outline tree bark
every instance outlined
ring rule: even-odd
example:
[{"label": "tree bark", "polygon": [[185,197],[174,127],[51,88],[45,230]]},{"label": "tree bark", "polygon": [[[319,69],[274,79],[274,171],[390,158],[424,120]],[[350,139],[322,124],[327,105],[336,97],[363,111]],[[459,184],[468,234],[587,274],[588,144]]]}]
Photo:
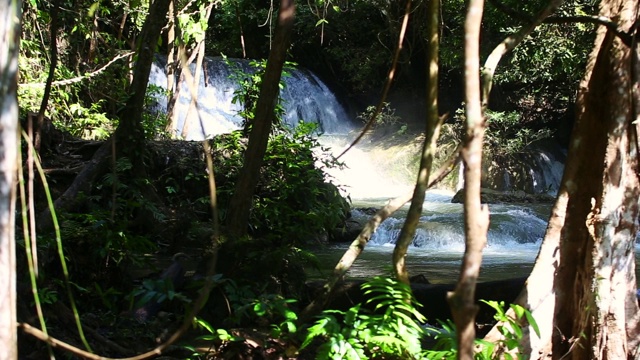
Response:
[{"label": "tree bark", "polygon": [[475,303],[475,289],[482,260],[482,251],[487,241],[487,234],[489,223],[489,213],[486,206],[482,206],[480,197],[481,183],[481,165],[484,128],[480,91],[479,45],[480,35],[480,29],[484,4],[484,0],[471,0],[468,4],[465,26],[465,112],[467,121],[465,142],[462,152],[462,158],[464,165],[464,195],[465,251],[461,267],[460,276],[455,291],[449,294],[448,298],[457,330],[458,350],[458,358],[468,360],[474,359],[475,319],[479,307]]},{"label": "tree bark", "polygon": [[142,28],[137,49],[137,57],[134,69],[134,77],[129,89],[130,96],[122,110],[118,114],[120,122],[115,133],[117,143],[120,147],[122,154],[129,157],[132,162],[134,169],[144,170],[143,158],[144,160],[145,136],[142,124],[142,117],[147,86],[156,48],[157,42],[162,30],[166,23],[170,0],[155,0],[150,6],[148,15]]},{"label": "tree bark", "polygon": [[0,1],[0,275],[0,350],[0,359],[6,360],[18,359],[17,342],[16,296],[15,219],[15,194],[17,167],[18,128],[17,82],[21,13],[21,1],[17,0]]},{"label": "tree bark", "polygon": [[167,73],[167,105],[166,112],[168,120],[166,125],[165,130],[171,134],[171,138],[175,138],[177,134],[177,129],[175,129],[175,125],[177,117],[174,113],[175,103],[178,97],[181,72],[180,72],[178,64],[179,58],[176,43],[176,35],[179,34],[178,21],[175,12],[175,1],[171,0],[169,4],[168,13],[168,22],[167,39],[168,51],[166,71]]},{"label": "tree bark", "polygon": [[[560,242],[560,261],[555,280],[556,307],[552,349],[554,358],[560,358],[568,354],[571,359],[631,359],[636,358],[640,336],[639,311],[635,293],[636,287],[634,249],[638,225],[638,201],[640,194],[640,185],[638,181],[637,143],[638,124],[633,124],[637,117],[638,83],[633,74],[638,69],[635,43],[633,50],[612,32],[601,25],[598,32],[594,48],[590,56],[586,75],[579,89],[577,119],[571,145],[582,150],[567,158],[568,162],[579,161],[580,165],[573,179],[568,179],[568,194],[567,215]],[[638,1],[609,0],[602,2],[600,15],[615,20],[620,28],[632,31],[637,15]]]},{"label": "tree bark", "polygon": [[436,149],[436,142],[439,136],[441,122],[438,115],[438,73],[440,6],[440,0],[433,0],[429,2],[427,25],[428,27],[427,39],[429,52],[428,57],[428,78],[427,105],[426,134],[424,142],[419,171],[410,207],[395,246],[392,261],[395,275],[398,281],[410,285],[409,274],[406,268],[405,259],[407,255],[408,248],[412,241],[421,216],[432,165]]},{"label": "tree bark", "polygon": [[283,68],[293,26],[295,10],[294,0],[281,0],[277,26],[275,30],[273,46],[270,52],[256,107],[255,117],[249,138],[244,163],[239,175],[235,190],[230,202],[228,219],[227,223],[229,233],[235,237],[241,237],[247,234],[253,195],[259,178],[259,174],[274,119],[274,110],[278,98],[280,81]]}]

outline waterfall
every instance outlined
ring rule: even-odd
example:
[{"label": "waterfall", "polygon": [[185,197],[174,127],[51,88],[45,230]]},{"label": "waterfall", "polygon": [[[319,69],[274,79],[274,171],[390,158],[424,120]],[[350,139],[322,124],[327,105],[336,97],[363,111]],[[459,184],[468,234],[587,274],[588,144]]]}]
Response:
[{"label": "waterfall", "polygon": [[560,161],[552,152],[546,149],[540,149],[535,155],[534,160],[536,165],[535,170],[532,175],[534,192],[539,193],[545,193],[556,194],[559,188],[561,182],[564,169],[564,160]]},{"label": "waterfall", "polygon": [[[199,110],[199,116],[194,112],[189,115],[189,132],[185,138],[189,140],[200,140],[217,134],[229,132],[240,127],[243,121],[237,114],[242,108],[232,101],[235,91],[240,87],[231,77],[233,70],[224,59],[217,57],[206,57],[203,65],[204,69],[199,80],[197,105]],[[345,133],[351,130],[351,121],[343,107],[328,87],[310,71],[305,69],[293,69],[283,76],[284,84],[281,94],[285,110],[284,121],[289,127],[295,127],[301,120],[318,123],[319,132],[328,134]],[[175,130],[178,134],[183,127],[191,99],[189,86],[183,81],[180,85],[180,97],[176,104],[178,118]],[[152,66],[149,84],[167,90],[166,60],[158,57]],[[254,71],[247,60],[229,60],[249,75]],[[167,96],[156,96],[157,108],[164,111],[167,106]],[[191,72],[195,73],[195,66],[191,65]]]}]

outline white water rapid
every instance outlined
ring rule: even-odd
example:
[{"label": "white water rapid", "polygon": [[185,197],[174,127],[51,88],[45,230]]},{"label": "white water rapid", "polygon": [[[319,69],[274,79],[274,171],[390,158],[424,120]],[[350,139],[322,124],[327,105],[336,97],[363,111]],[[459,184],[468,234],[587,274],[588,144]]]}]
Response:
[{"label": "white water rapid", "polygon": [[[491,223],[481,271],[481,281],[528,275],[537,254],[549,215],[550,205],[513,204],[509,205],[490,205]],[[408,255],[407,262],[411,275],[423,274],[432,282],[456,282],[464,246],[462,205],[450,203],[452,192],[430,191],[427,195],[420,224]],[[357,146],[342,158],[347,167],[339,171],[333,169],[330,173],[334,182],[344,186],[353,203],[353,219],[364,222],[370,217],[357,208],[381,207],[391,198],[412,190],[416,174],[401,160],[414,155],[415,148],[408,147],[389,156],[390,149],[367,144]],[[323,135],[319,138],[323,145],[331,147],[335,154],[340,153],[352,138],[353,123],[334,94],[311,71],[297,70],[285,78],[286,86],[282,94],[285,101],[286,121],[291,127],[301,120],[319,122]],[[200,116],[189,115],[190,129],[187,140],[200,140],[216,134],[228,132],[239,127],[241,119],[235,114],[241,109],[231,101],[237,85],[228,78],[231,72],[223,60],[212,58],[206,60],[207,76],[201,76],[198,94]],[[382,223],[371,239],[366,249],[348,274],[353,277],[367,277],[390,272],[391,254],[406,211],[406,207]],[[551,154],[542,151],[536,157],[540,170],[533,177],[535,191],[544,192],[555,189],[561,178],[562,164]],[[327,272],[333,267],[348,245],[340,244],[318,251],[320,263],[327,264]],[[177,130],[181,130],[190,100],[188,87],[183,84],[179,101],[180,115]],[[166,75],[161,61],[153,66],[150,83],[166,89]],[[166,108],[166,99],[158,98],[160,109]],[[249,71],[246,61],[234,61]]]}]

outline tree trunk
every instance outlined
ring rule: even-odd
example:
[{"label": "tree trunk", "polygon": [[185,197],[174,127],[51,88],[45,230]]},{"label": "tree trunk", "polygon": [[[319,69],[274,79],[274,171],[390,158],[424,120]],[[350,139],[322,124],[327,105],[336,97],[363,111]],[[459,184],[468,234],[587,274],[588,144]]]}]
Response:
[{"label": "tree trunk", "polygon": [[143,170],[144,166],[145,135],[142,123],[142,117],[147,86],[156,48],[162,29],[166,23],[170,0],[155,0],[150,6],[148,15],[141,31],[137,52],[137,57],[134,69],[134,77],[129,90],[130,95],[124,107],[118,114],[120,122],[115,134],[117,142],[124,156],[128,156],[132,162],[134,169]]},{"label": "tree trunk", "polygon": [[178,32],[178,21],[175,12],[175,0],[170,0],[168,11],[168,20],[167,41],[168,51],[166,71],[167,73],[167,105],[166,112],[168,120],[165,129],[169,133],[171,134],[171,138],[175,138],[177,134],[177,130],[175,128],[175,119],[178,118],[174,114],[175,103],[178,97],[180,80],[181,73],[180,73],[178,64],[179,58],[176,43],[176,36]]},{"label": "tree trunk", "polygon": [[273,46],[270,52],[261,87],[258,101],[256,106],[255,117],[252,127],[244,159],[244,164],[240,172],[234,193],[231,199],[227,224],[229,233],[236,237],[241,237],[247,234],[252,200],[259,177],[259,171],[262,165],[274,117],[274,111],[279,92],[279,85],[292,30],[295,11],[294,0],[281,0],[277,26],[275,30]]},{"label": "tree trunk", "polygon": [[29,134],[34,143],[34,147],[37,153],[40,153],[41,143],[42,129],[44,125],[44,119],[46,110],[48,106],[49,99],[58,58],[57,40],[58,26],[58,13],[59,1],[51,1],[49,13],[51,23],[50,24],[50,59],[49,74],[48,74],[43,95],[37,117],[35,127],[32,129],[33,124],[29,123]]},{"label": "tree trunk", "polygon": [[441,123],[438,114],[438,73],[440,0],[434,0],[429,3],[427,24],[428,28],[427,39],[429,52],[428,61],[429,74],[428,80],[427,103],[426,136],[424,142],[419,171],[410,207],[395,246],[393,254],[393,266],[395,275],[398,281],[410,285],[409,274],[406,268],[405,259],[407,255],[408,248],[412,241],[422,214],[423,204],[428,186],[431,169],[436,150],[436,142],[438,138]]},{"label": "tree trunk", "polygon": [[15,241],[15,194],[17,167],[18,125],[17,82],[21,11],[21,1],[17,0],[0,1],[0,155],[0,221],[0,350],[0,360],[18,359],[17,346],[16,294]]},{"label": "tree trunk", "polygon": [[475,303],[475,289],[482,260],[482,251],[487,241],[487,234],[489,223],[489,213],[487,207],[482,205],[480,197],[481,183],[481,170],[482,148],[484,133],[484,122],[482,112],[480,89],[479,43],[480,39],[480,30],[484,4],[484,0],[470,0],[468,6],[465,23],[465,95],[466,133],[465,143],[462,152],[462,159],[464,163],[464,200],[465,250],[458,282],[455,291],[449,294],[448,298],[457,330],[458,350],[458,358],[468,360],[474,359],[475,319],[478,309]]},{"label": "tree trunk", "polygon": [[[554,288],[556,297],[555,322],[553,337],[553,357],[557,359],[569,354],[571,359],[634,359],[637,355],[640,336],[639,311],[635,292],[636,288],[634,248],[638,227],[638,201],[640,194],[637,157],[637,124],[632,124],[637,115],[638,94],[634,93],[638,85],[633,72],[637,70],[637,58],[632,49],[613,33],[600,26],[585,78],[582,82],[578,97],[577,120],[571,146],[581,149],[566,160],[581,162],[573,179],[567,179],[568,198],[566,219],[560,242],[560,263],[557,269]],[[611,19],[624,31],[631,29],[635,21],[639,1],[607,0],[601,4],[601,16]]]}]

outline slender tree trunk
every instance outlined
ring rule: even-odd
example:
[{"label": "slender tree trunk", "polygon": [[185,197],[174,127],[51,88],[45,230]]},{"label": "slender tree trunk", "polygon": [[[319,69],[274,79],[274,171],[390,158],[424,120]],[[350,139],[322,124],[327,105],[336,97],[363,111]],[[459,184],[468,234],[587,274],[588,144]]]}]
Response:
[{"label": "slender tree trunk", "polygon": [[44,121],[45,113],[47,108],[58,58],[57,49],[58,16],[59,0],[53,0],[50,5],[51,9],[49,13],[51,23],[50,26],[50,59],[49,74],[48,74],[43,95],[37,117],[35,127],[31,129],[32,123],[29,124],[29,133],[33,141],[36,152],[40,153],[41,143],[42,129],[44,125]]},{"label": "slender tree trunk", "polygon": [[[191,98],[190,105],[184,120],[181,135],[182,138],[187,139],[190,128],[190,114],[194,113],[198,114],[195,118],[199,120],[199,111],[197,107],[197,97],[200,84],[200,78],[203,71],[203,64],[205,53],[205,42],[206,38],[204,35],[202,39],[196,46],[197,52],[197,57],[194,78],[192,82],[193,86],[191,93]],[[201,12],[199,16],[204,18],[208,24],[214,3],[215,2],[210,2],[208,6]],[[204,80],[204,84],[206,84],[206,74],[205,72]],[[186,66],[190,66],[189,62]]]},{"label": "slender tree trunk", "polygon": [[438,114],[438,72],[439,38],[440,0],[433,0],[429,2],[427,23],[428,29],[427,38],[429,53],[428,60],[429,76],[428,80],[427,103],[426,136],[424,142],[419,171],[410,207],[393,252],[393,267],[397,280],[409,285],[409,274],[406,268],[405,260],[408,248],[413,240],[422,213],[423,205],[428,184],[440,128],[440,120]]},{"label": "slender tree trunk", "polygon": [[177,130],[175,129],[174,114],[175,101],[177,100],[177,86],[179,83],[180,72],[179,74],[178,57],[176,47],[177,19],[175,15],[175,1],[171,0],[169,4],[168,15],[168,26],[167,35],[168,51],[166,73],[167,71],[167,115],[168,119],[165,130],[171,134],[171,138],[174,138],[177,134]]},{"label": "slender tree trunk", "polygon": [[22,2],[18,0],[0,1],[0,155],[0,211],[0,350],[0,359],[12,360],[18,358],[17,345],[16,295],[15,240],[15,192],[17,168],[18,124],[17,83],[21,12]]},{"label": "slender tree trunk", "polygon": [[464,181],[465,252],[462,262],[459,279],[455,291],[449,294],[448,298],[457,331],[457,336],[459,349],[458,359],[474,359],[475,319],[478,309],[475,303],[475,289],[482,259],[482,252],[487,240],[487,232],[489,224],[489,213],[486,206],[482,206],[480,198],[481,180],[481,165],[484,128],[480,91],[479,45],[480,35],[480,29],[484,4],[484,0],[470,0],[468,6],[465,23],[465,112],[467,120],[465,145],[462,150],[462,158],[464,165]]},{"label": "slender tree trunk", "polygon": [[280,8],[272,48],[270,52],[256,107],[255,117],[251,131],[243,165],[230,203],[228,219],[228,230],[231,235],[241,237],[247,234],[252,200],[259,177],[259,171],[262,165],[274,117],[274,111],[279,92],[280,79],[283,68],[293,26],[295,10],[294,0],[281,0]]},{"label": "slender tree trunk", "polygon": [[[569,178],[567,214],[560,244],[560,261],[555,280],[556,307],[553,340],[553,357],[558,359],[568,354],[571,359],[632,359],[637,357],[640,335],[639,312],[635,292],[636,287],[634,249],[638,226],[638,203],[639,197],[637,124],[632,123],[637,119],[638,83],[633,77],[637,67],[637,49],[632,49],[612,32],[600,26],[584,79],[579,92],[576,128],[570,146],[582,149],[566,161],[580,161],[574,180]],[[601,15],[617,22],[619,29],[630,30],[637,18],[638,1],[609,0],[601,2]]]},{"label": "slender tree trunk", "polygon": [[121,147],[122,153],[130,158],[135,169],[144,169],[143,162],[145,146],[145,137],[142,122],[142,117],[146,92],[149,76],[155,53],[157,42],[163,28],[166,23],[170,0],[155,0],[150,6],[149,12],[142,29],[137,50],[137,58],[134,69],[134,78],[129,89],[130,95],[124,107],[118,114],[120,122],[115,134],[117,143]]}]

